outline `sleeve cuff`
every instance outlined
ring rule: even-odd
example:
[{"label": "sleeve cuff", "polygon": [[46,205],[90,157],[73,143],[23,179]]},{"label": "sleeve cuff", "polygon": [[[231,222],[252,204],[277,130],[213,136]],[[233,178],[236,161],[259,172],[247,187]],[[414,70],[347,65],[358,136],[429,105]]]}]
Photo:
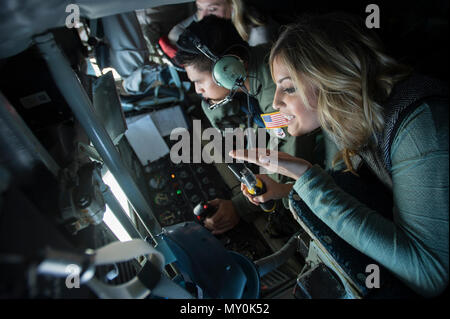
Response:
[{"label": "sleeve cuff", "polygon": [[325,173],[325,171],[317,164],[315,164],[302,175],[294,184],[294,189],[298,194],[301,198],[302,197],[302,193],[309,191],[309,185],[311,184],[310,182],[317,178],[321,175]]}]

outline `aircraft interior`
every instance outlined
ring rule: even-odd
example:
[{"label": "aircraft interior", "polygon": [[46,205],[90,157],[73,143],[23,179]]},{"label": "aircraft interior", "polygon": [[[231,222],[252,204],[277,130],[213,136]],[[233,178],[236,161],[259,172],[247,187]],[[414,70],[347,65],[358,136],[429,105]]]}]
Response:
[{"label": "aircraft interior", "polygon": [[[352,247],[313,216],[294,219],[297,198],[294,191],[289,195],[289,208],[278,206],[274,213],[260,211],[252,222],[241,219],[235,227],[221,234],[213,235],[202,223],[215,212],[209,202],[217,198],[230,199],[241,192],[241,184],[253,179],[258,170],[250,164],[234,166],[208,159],[207,145],[210,141],[203,138],[196,128],[212,128],[200,105],[201,100],[183,69],[163,49],[157,39],[167,34],[172,26],[195,12],[195,1],[187,0],[74,1],[69,8],[66,1],[4,0],[0,7],[0,299],[278,299],[381,299],[417,297],[400,280],[380,266],[381,289],[373,289],[367,284],[368,266],[376,262]],[[380,21],[379,35],[393,57],[445,82],[448,78],[448,1],[378,1]],[[367,17],[368,1],[267,1],[245,0],[281,25],[293,22],[303,12],[320,13],[343,11]],[[188,135],[188,152],[183,161],[175,162],[172,154],[183,133]],[[66,20],[79,12],[79,20]]]}]

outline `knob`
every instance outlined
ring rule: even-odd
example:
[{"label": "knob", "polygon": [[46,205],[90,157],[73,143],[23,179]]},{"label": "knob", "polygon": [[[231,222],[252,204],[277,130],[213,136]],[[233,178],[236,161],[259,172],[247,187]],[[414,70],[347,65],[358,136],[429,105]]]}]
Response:
[{"label": "knob", "polygon": [[200,197],[198,195],[194,194],[190,199],[193,204],[194,202],[194,204],[200,201]]},{"label": "knob", "polygon": [[213,215],[217,210],[217,208],[209,204],[204,202],[200,202],[199,204],[195,206],[194,210],[194,214],[199,221],[203,221],[206,217],[209,217]]},{"label": "knob", "polygon": [[185,188],[188,190],[192,190],[194,187],[193,183],[189,182],[185,185]]}]

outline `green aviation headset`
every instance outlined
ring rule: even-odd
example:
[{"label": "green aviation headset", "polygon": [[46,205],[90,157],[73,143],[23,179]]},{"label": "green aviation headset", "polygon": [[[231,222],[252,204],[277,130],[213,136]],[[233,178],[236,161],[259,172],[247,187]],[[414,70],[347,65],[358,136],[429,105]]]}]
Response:
[{"label": "green aviation headset", "polygon": [[219,57],[212,53],[210,49],[200,41],[200,40],[194,33],[186,29],[177,42],[177,46],[183,50],[197,55],[199,51],[208,58],[213,61],[212,76],[213,79],[216,84],[231,91],[226,98],[219,102],[210,106],[209,109],[214,109],[231,101],[238,88],[241,88],[245,93],[249,94],[244,86],[244,82],[247,78],[246,69],[242,60],[237,55],[226,54]]}]

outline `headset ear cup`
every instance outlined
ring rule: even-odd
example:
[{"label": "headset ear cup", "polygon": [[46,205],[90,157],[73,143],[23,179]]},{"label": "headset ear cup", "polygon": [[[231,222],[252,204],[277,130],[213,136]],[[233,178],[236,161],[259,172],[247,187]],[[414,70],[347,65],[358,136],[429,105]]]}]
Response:
[{"label": "headset ear cup", "polygon": [[246,78],[246,70],[243,61],[239,57],[231,55],[225,55],[215,62],[213,69],[213,79],[218,85],[230,90],[234,88],[236,84],[237,80]]}]

